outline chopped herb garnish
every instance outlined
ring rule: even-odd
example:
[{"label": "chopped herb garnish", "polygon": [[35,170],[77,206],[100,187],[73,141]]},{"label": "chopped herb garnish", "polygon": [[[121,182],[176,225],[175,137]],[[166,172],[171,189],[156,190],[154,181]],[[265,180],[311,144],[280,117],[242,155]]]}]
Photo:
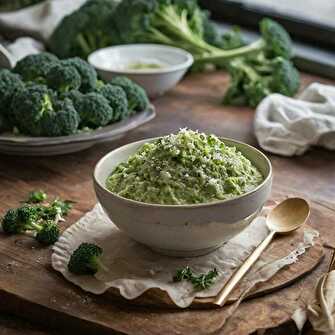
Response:
[{"label": "chopped herb garnish", "polygon": [[203,290],[208,288],[214,284],[215,280],[215,279],[219,274],[216,268],[215,267],[212,271],[211,269],[207,274],[203,274],[195,275],[191,269],[187,266],[185,268],[179,269],[177,270],[176,274],[173,278],[174,282],[179,282],[185,280],[191,282],[195,290]]}]

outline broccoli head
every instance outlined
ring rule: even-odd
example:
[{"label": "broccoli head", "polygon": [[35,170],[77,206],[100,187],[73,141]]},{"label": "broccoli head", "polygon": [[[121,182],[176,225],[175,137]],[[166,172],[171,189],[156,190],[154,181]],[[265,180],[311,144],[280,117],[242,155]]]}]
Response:
[{"label": "broccoli head", "polygon": [[149,104],[149,100],[147,95],[144,89],[140,86],[126,77],[122,76],[118,76],[113,78],[110,82],[110,84],[114,85],[119,86],[125,91],[128,101],[128,109],[131,111],[142,111],[148,108]]},{"label": "broccoli head", "polygon": [[66,98],[71,100],[73,104],[75,109],[78,110],[80,109],[80,103],[84,95],[84,94],[77,90],[72,90],[61,94],[60,97],[62,99],[66,99]]},{"label": "broccoli head", "polygon": [[17,209],[17,216],[19,221],[25,224],[25,228],[26,227],[35,222],[38,218],[38,211],[36,208],[36,207],[29,205],[24,205],[24,206]]},{"label": "broccoli head", "polygon": [[77,10],[66,16],[62,20],[56,28],[49,41],[49,49],[61,58],[65,58],[77,56],[86,59],[89,54],[95,50],[108,46],[114,43],[118,44],[118,40],[116,40],[116,33],[113,27],[113,21],[112,17],[118,1],[112,0],[90,0],[85,3]]},{"label": "broccoli head", "polygon": [[254,108],[263,98],[272,93],[280,93],[288,96],[292,96],[297,93],[300,83],[298,72],[290,61],[281,57],[273,59],[268,59],[262,54],[255,58],[245,59],[236,59],[231,62],[228,68],[231,78],[231,82],[222,103],[229,105],[249,105]]},{"label": "broccoli head", "polygon": [[79,88],[81,92],[85,93],[93,91],[96,87],[97,81],[97,74],[94,68],[89,63],[78,57],[73,57],[75,58],[70,58],[63,61],[62,60],[62,64],[73,66],[77,70],[80,75],[81,79],[81,84]]},{"label": "broccoli head", "polygon": [[98,89],[96,91],[107,99],[114,112],[113,115],[113,119],[110,121],[115,122],[124,119],[128,116],[128,103],[127,96],[125,92],[122,87],[110,84],[106,84],[104,85],[100,85]]},{"label": "broccoli head", "polygon": [[11,108],[16,121],[16,125],[21,133],[39,137],[42,133],[42,121],[45,115],[53,111],[53,102],[54,96],[53,92],[43,85],[34,84],[28,85],[23,89],[20,90],[15,93],[12,101]]},{"label": "broccoli head", "polygon": [[53,110],[51,110],[45,114],[41,121],[42,125],[41,124],[42,129],[41,134],[45,136],[55,137],[58,136],[65,136],[73,134],[77,131],[80,121],[79,115],[75,109],[71,100],[69,99],[65,99],[62,101],[56,101],[53,106]]},{"label": "broccoli head", "polygon": [[114,112],[107,99],[100,94],[93,92],[87,94],[82,96],[82,97],[77,105],[77,110],[80,116],[81,122],[81,126],[93,128],[101,127],[106,125],[112,121],[114,116]]},{"label": "broccoli head", "polygon": [[12,111],[10,107],[12,102],[13,97],[16,92],[24,88],[24,84],[21,79],[20,75],[13,73],[6,69],[2,69],[4,70],[0,70],[0,117],[1,121],[0,130],[9,130],[13,125],[15,120],[12,114]]},{"label": "broccoli head", "polygon": [[6,213],[2,220],[2,227],[3,231],[7,234],[16,234],[20,233],[24,231],[24,226],[18,219],[17,209],[9,209]]},{"label": "broccoli head", "polygon": [[272,57],[278,57],[276,56],[282,57],[288,59],[292,57],[293,53],[292,42],[290,37],[286,30],[278,23],[268,18],[263,18],[260,23],[260,29],[264,43],[264,48],[267,53]]},{"label": "broccoli head", "polygon": [[35,223],[38,218],[38,212],[36,208],[32,206],[28,205],[24,205],[24,206],[17,209],[12,209],[8,210],[2,221],[2,226],[5,233],[10,234],[15,234],[22,233],[30,229],[30,226]]},{"label": "broccoli head", "polygon": [[32,81],[40,83],[45,83],[46,74],[49,70],[51,66],[58,62],[58,58],[54,55],[46,52],[43,52],[38,54],[29,55],[18,61],[13,70],[13,72],[20,74],[25,81]]},{"label": "broccoli head", "polygon": [[273,68],[274,66],[273,74],[273,78],[271,82],[271,90],[274,92],[280,93],[287,96],[293,96],[297,93],[300,86],[300,78],[299,73],[292,63],[285,59],[278,57],[273,62]]},{"label": "broccoli head", "polygon": [[65,63],[60,62],[50,67],[50,68],[46,75],[46,81],[49,87],[59,92],[65,92],[78,89],[81,85],[81,77],[75,67]]},{"label": "broccoli head", "polygon": [[57,224],[53,221],[47,221],[38,225],[34,225],[34,228],[36,232],[35,237],[35,239],[40,243],[46,245],[51,245],[55,243],[58,239],[60,234],[60,230]]},{"label": "broccoli head", "polygon": [[94,244],[88,243],[82,243],[72,254],[69,261],[68,266],[68,270],[72,273],[79,275],[94,275],[101,268],[105,268],[102,264],[100,259],[102,255],[103,251],[100,247]]}]

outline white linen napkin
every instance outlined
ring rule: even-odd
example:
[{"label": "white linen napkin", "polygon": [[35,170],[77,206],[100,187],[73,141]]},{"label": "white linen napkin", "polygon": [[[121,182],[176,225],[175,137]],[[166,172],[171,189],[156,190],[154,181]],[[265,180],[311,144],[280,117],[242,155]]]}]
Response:
[{"label": "white linen napkin", "polygon": [[38,36],[42,41],[47,41],[54,30],[63,17],[69,14],[81,6],[87,0],[48,0],[41,3],[21,9],[21,10],[10,12],[0,13],[0,26],[7,27],[13,30],[25,32],[27,36]]},{"label": "white linen napkin", "polygon": [[255,116],[254,125],[255,134],[261,147],[265,150],[273,153],[288,156],[300,155],[307,151],[310,147],[315,145],[324,147],[331,150],[335,150],[335,86],[330,86],[317,83],[313,83],[304,90],[297,99],[290,98],[279,94],[273,94],[264,99],[257,108]]}]

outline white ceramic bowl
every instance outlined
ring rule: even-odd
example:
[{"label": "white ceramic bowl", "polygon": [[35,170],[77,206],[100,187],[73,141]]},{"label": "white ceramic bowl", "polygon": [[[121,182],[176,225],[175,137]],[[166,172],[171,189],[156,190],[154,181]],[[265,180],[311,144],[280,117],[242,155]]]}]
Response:
[{"label": "white ceramic bowl", "polygon": [[[144,88],[149,96],[153,97],[161,95],[176,85],[181,79],[187,70],[193,63],[193,58],[191,54],[181,49],[164,45],[154,44],[128,44],[100,49],[94,52],[88,57],[88,61],[97,71],[101,78],[107,81],[111,80],[115,75],[124,75],[132,79]],[[147,64],[154,63],[161,65],[161,68],[129,69],[129,66],[138,62]]]},{"label": "white ceramic bowl", "polygon": [[263,153],[249,145],[229,139],[221,138],[227,145],[235,146],[260,170],[264,177],[264,181],[255,189],[236,198],[217,202],[189,205],[169,205],[149,204],[123,198],[109,191],[106,187],[106,181],[108,176],[119,163],[127,160],[129,156],[133,154],[145,143],[155,139],[148,139],[128,144],[110,152],[101,159],[97,164],[94,171],[94,184],[97,197],[108,216],[115,224],[120,229],[133,239],[161,253],[176,256],[196,256],[210,252],[243,230],[258,213],[268,198],[271,190],[272,178],[272,172],[271,163]]}]

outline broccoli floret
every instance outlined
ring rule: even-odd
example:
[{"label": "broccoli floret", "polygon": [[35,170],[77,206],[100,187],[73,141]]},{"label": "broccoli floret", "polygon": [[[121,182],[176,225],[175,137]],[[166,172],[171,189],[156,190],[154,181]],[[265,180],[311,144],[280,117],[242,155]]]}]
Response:
[{"label": "broccoli floret", "polygon": [[62,217],[67,216],[71,209],[72,209],[74,202],[69,200],[62,200],[57,198],[57,199],[54,200],[51,205],[51,208],[55,209],[61,216]]},{"label": "broccoli floret", "polygon": [[63,63],[61,64],[70,65],[76,68],[81,77],[81,85],[79,89],[81,92],[85,93],[93,91],[96,87],[97,81],[97,74],[95,70],[89,63],[78,57],[73,57],[75,58],[70,58],[61,62]]},{"label": "broccoli floret", "polygon": [[98,93],[105,97],[108,101],[114,112],[113,115],[113,119],[110,121],[114,122],[127,118],[129,113],[128,112],[128,103],[127,96],[123,88],[122,87],[110,84],[107,84],[100,86],[97,90]]},{"label": "broccoli floret", "polygon": [[38,54],[29,55],[18,61],[13,70],[13,72],[20,74],[25,81],[32,81],[40,83],[45,83],[46,74],[49,70],[51,66],[58,62],[58,58],[54,55],[46,52],[43,52]]},{"label": "broccoli floret", "polygon": [[39,214],[38,208],[31,206],[26,205],[20,208],[8,210],[2,221],[2,227],[4,232],[8,234],[16,234],[23,233],[27,231],[35,232],[35,239],[39,242],[48,245],[55,243],[58,239],[60,232],[56,222],[52,221],[43,222],[39,223],[38,221],[40,217]]},{"label": "broccoli floret", "polygon": [[36,208],[28,205],[22,207],[17,209],[9,209],[3,219],[2,226],[5,233],[11,234],[15,234],[22,233],[30,229],[30,225],[35,223],[38,217],[38,212]]},{"label": "broccoli floret", "polygon": [[77,110],[80,116],[81,122],[81,126],[95,128],[107,125],[112,120],[114,116],[114,112],[107,99],[100,94],[93,92],[82,96],[77,106]]},{"label": "broccoli floret", "polygon": [[68,266],[68,270],[72,273],[79,275],[93,275],[99,271],[99,269],[106,269],[106,267],[102,264],[101,259],[102,254],[104,250],[98,246],[94,244],[88,243],[82,243],[72,254],[69,261]]},{"label": "broccoli floret", "polygon": [[112,0],[89,0],[77,10],[66,16],[62,20],[56,28],[49,41],[49,46],[52,51],[61,58],[65,58],[77,56],[86,59],[89,54],[95,50],[114,44],[118,44],[117,36],[113,24],[113,13],[118,1]]},{"label": "broccoli floret", "polygon": [[42,124],[42,135],[47,136],[53,137],[60,136],[65,136],[73,134],[77,131],[80,122],[80,118],[78,113],[74,107],[72,101],[69,99],[65,99],[62,101],[56,101],[53,106],[53,110],[45,114],[41,122]]},{"label": "broccoli floret", "polygon": [[18,220],[17,209],[9,209],[6,213],[2,220],[2,228],[5,233],[10,234],[16,234],[20,233],[24,231],[24,225]]},{"label": "broccoli floret", "polygon": [[148,108],[149,104],[149,100],[147,95],[144,89],[140,86],[126,77],[122,76],[118,76],[113,78],[110,82],[110,84],[114,85],[119,86],[125,91],[128,101],[128,109],[131,111],[142,111]]},{"label": "broccoli floret", "polygon": [[46,81],[49,87],[61,93],[69,91],[78,89],[81,85],[81,77],[75,67],[68,64],[63,63],[59,63],[52,65],[46,75]]},{"label": "broccoli floret", "polygon": [[238,48],[246,44],[240,31],[239,27],[234,27],[230,30],[222,34],[219,32],[214,23],[209,20],[204,20],[204,38],[206,42],[212,45],[225,50],[229,50],[233,49]]},{"label": "broccoli floret", "polygon": [[274,92],[280,93],[287,96],[294,96],[297,92],[300,86],[300,78],[299,73],[292,63],[286,60],[281,58],[276,58],[273,63],[274,69],[273,74],[273,78],[271,82],[271,90]]},{"label": "broccoli floret", "polygon": [[39,217],[44,221],[52,221],[56,222],[60,220],[64,220],[64,217],[68,215],[69,211],[71,210],[73,206],[73,202],[68,200],[62,201],[64,200],[56,199],[50,204],[48,205],[40,205],[35,207],[38,212]]},{"label": "broccoli floret", "polygon": [[13,73],[6,69],[2,69],[4,70],[0,70],[0,130],[10,130],[15,122],[11,108],[10,108],[14,94],[18,91],[24,88],[24,84],[21,79],[20,75]]},{"label": "broccoli floret", "polygon": [[46,200],[47,199],[47,195],[44,191],[40,190],[38,191],[33,191],[28,194],[28,198],[26,202],[29,203],[40,203]]},{"label": "broccoli floret", "polygon": [[248,45],[235,49],[224,51],[214,51],[205,55],[196,56],[195,63],[211,63],[219,65],[223,65],[235,58],[245,56],[255,55],[258,53],[264,53],[269,58],[281,57],[289,60],[293,55],[292,41],[286,30],[278,23],[270,19],[266,18],[260,21],[260,29],[262,37],[258,40]]},{"label": "broccoli floret", "polygon": [[262,44],[261,48],[269,55],[267,56],[275,57],[279,56],[284,58],[289,59],[293,56],[293,51],[291,38],[285,29],[278,23],[268,18],[263,18],[260,23],[260,30],[262,35],[262,39],[260,44]]},{"label": "broccoli floret", "polygon": [[40,243],[47,245],[55,243],[58,239],[60,232],[57,222],[64,219],[62,218],[67,215],[72,207],[72,201],[65,200],[64,201],[57,198],[50,204],[41,204],[46,198],[46,194],[42,191],[36,191],[29,194],[29,201],[33,203],[26,203],[20,208],[8,210],[2,220],[2,227],[4,232],[8,234],[15,234],[28,232],[33,233],[36,240]]},{"label": "broccoli floret", "polygon": [[47,222],[37,225],[35,223],[34,227],[36,232],[35,239],[40,243],[46,245],[51,245],[55,243],[58,239],[60,234],[60,230],[57,224],[53,221],[45,221]]},{"label": "broccoli floret", "polygon": [[62,99],[66,99],[67,98],[71,100],[73,104],[75,109],[78,110],[80,109],[80,103],[84,95],[84,94],[77,90],[73,90],[66,92],[60,95],[61,100]]},{"label": "broccoli floret", "polygon": [[254,107],[266,96],[272,93],[280,93],[289,96],[296,94],[299,88],[300,81],[298,72],[289,60],[279,57],[269,60],[263,54],[253,59],[236,59],[231,62],[228,70],[231,76],[231,83],[222,102],[228,105],[249,105]]},{"label": "broccoli floret", "polygon": [[238,48],[243,46],[247,44],[246,43],[242,35],[239,27],[234,27],[229,31],[225,32],[221,37],[220,47],[225,50],[229,50]]},{"label": "broccoli floret", "polygon": [[54,96],[53,92],[43,85],[34,84],[28,85],[23,89],[17,91],[14,95],[11,108],[16,121],[16,125],[21,133],[40,137],[43,132],[42,125],[42,121],[46,115],[53,111],[53,102]]}]

